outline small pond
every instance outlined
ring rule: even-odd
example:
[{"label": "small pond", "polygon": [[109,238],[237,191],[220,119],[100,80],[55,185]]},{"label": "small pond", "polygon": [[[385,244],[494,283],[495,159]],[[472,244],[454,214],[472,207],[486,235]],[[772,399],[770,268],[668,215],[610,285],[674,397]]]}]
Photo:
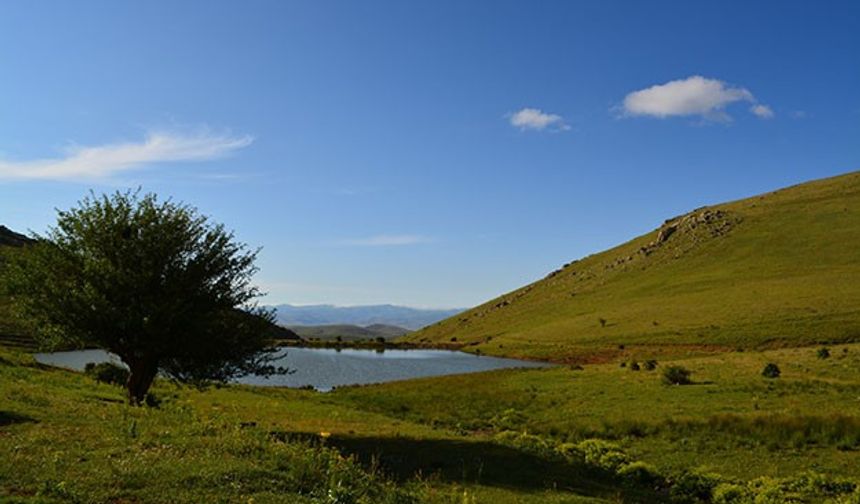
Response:
[{"label": "small pond", "polygon": [[[525,368],[544,367],[548,364],[511,359],[474,355],[462,352],[443,350],[388,350],[382,351],[351,349],[331,349],[290,347],[285,349],[286,355],[274,364],[295,370],[292,374],[275,376],[268,378],[252,375],[241,377],[235,382],[249,385],[299,387],[309,385],[320,391],[329,391],[334,387],[346,385],[379,383],[414,378],[476,372],[507,368]],[[120,363],[117,357],[102,350],[82,350],[66,352],[42,353],[34,355],[37,361],[44,364],[82,371],[86,363],[110,361]]]}]

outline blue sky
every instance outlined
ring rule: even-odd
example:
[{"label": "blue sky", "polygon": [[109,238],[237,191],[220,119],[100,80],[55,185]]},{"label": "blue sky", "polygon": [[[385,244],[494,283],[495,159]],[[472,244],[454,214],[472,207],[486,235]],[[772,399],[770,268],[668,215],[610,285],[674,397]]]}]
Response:
[{"label": "blue sky", "polygon": [[416,306],[449,307],[473,305],[538,278],[567,261],[596,252],[654,228],[666,218],[705,204],[735,199],[798,182],[860,169],[860,2],[618,2],[436,1],[412,2],[293,1],[207,2],[3,2],[0,6],[0,223],[21,231],[43,232],[55,219],[55,209],[72,206],[90,189],[101,192],[137,186],[192,204],[253,246],[262,246],[257,281],[269,294],[265,302],[360,304],[387,302]]}]

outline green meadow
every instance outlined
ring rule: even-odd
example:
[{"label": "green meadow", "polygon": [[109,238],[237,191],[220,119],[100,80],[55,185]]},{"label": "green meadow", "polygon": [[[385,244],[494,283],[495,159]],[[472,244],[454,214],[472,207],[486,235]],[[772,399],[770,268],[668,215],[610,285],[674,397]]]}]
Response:
[{"label": "green meadow", "polygon": [[[699,502],[679,489],[692,478],[710,478],[710,492],[741,489],[771,498],[754,502],[856,502],[855,483],[860,477],[860,345],[837,345],[824,360],[815,347],[700,355],[657,362],[654,370],[632,370],[632,352],[622,362],[531,370],[510,370],[337,389],[333,392],[229,386],[199,390],[161,381],[155,385],[158,407],[128,407],[120,387],[98,383],[81,373],[42,367],[21,351],[3,350],[0,370],[0,494],[4,502],[650,502]],[[664,385],[661,369],[678,364],[692,371],[692,385]],[[764,378],[760,372],[771,361],[783,371],[778,379]],[[643,469],[631,477],[623,468]],[[588,455],[594,445],[603,456]]]}]

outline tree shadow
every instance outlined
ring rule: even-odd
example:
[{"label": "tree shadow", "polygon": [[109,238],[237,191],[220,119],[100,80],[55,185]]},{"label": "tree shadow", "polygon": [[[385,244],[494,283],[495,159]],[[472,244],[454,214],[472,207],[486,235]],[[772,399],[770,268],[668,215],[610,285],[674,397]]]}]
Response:
[{"label": "tree shadow", "polygon": [[365,467],[378,467],[387,475],[397,481],[409,480],[417,475],[434,478],[447,483],[474,484],[527,491],[560,490],[591,497],[623,497],[623,501],[648,502],[662,502],[666,498],[653,490],[625,486],[610,474],[595,467],[572,463],[559,458],[544,458],[531,453],[491,442],[449,439],[418,439],[406,437],[374,437],[334,436],[323,439],[314,434],[281,432],[272,434],[280,440],[302,440],[334,447],[347,456],[353,456]]},{"label": "tree shadow", "polygon": [[6,426],[19,423],[36,423],[37,420],[31,417],[24,415],[12,412],[6,411],[0,411],[0,427]]}]

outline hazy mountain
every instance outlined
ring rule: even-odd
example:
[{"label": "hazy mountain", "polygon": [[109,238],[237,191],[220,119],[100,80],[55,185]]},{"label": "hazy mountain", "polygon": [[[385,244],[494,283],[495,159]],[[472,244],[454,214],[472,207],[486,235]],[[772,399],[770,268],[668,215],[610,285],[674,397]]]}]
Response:
[{"label": "hazy mountain", "polygon": [[288,327],[301,337],[305,339],[315,338],[323,340],[339,338],[345,341],[375,339],[379,337],[386,339],[390,339],[405,335],[412,331],[401,327],[382,324],[375,324],[364,327],[356,325],[342,324],[335,324],[333,325],[295,326]]},{"label": "hazy mountain", "polygon": [[379,324],[401,327],[412,330],[418,329],[455,315],[465,309],[422,309],[391,305],[375,305],[342,307],[331,305],[317,305],[297,306],[286,304],[274,306],[277,311],[277,320],[279,324],[286,326],[305,326],[342,324],[355,325],[364,327]]}]

